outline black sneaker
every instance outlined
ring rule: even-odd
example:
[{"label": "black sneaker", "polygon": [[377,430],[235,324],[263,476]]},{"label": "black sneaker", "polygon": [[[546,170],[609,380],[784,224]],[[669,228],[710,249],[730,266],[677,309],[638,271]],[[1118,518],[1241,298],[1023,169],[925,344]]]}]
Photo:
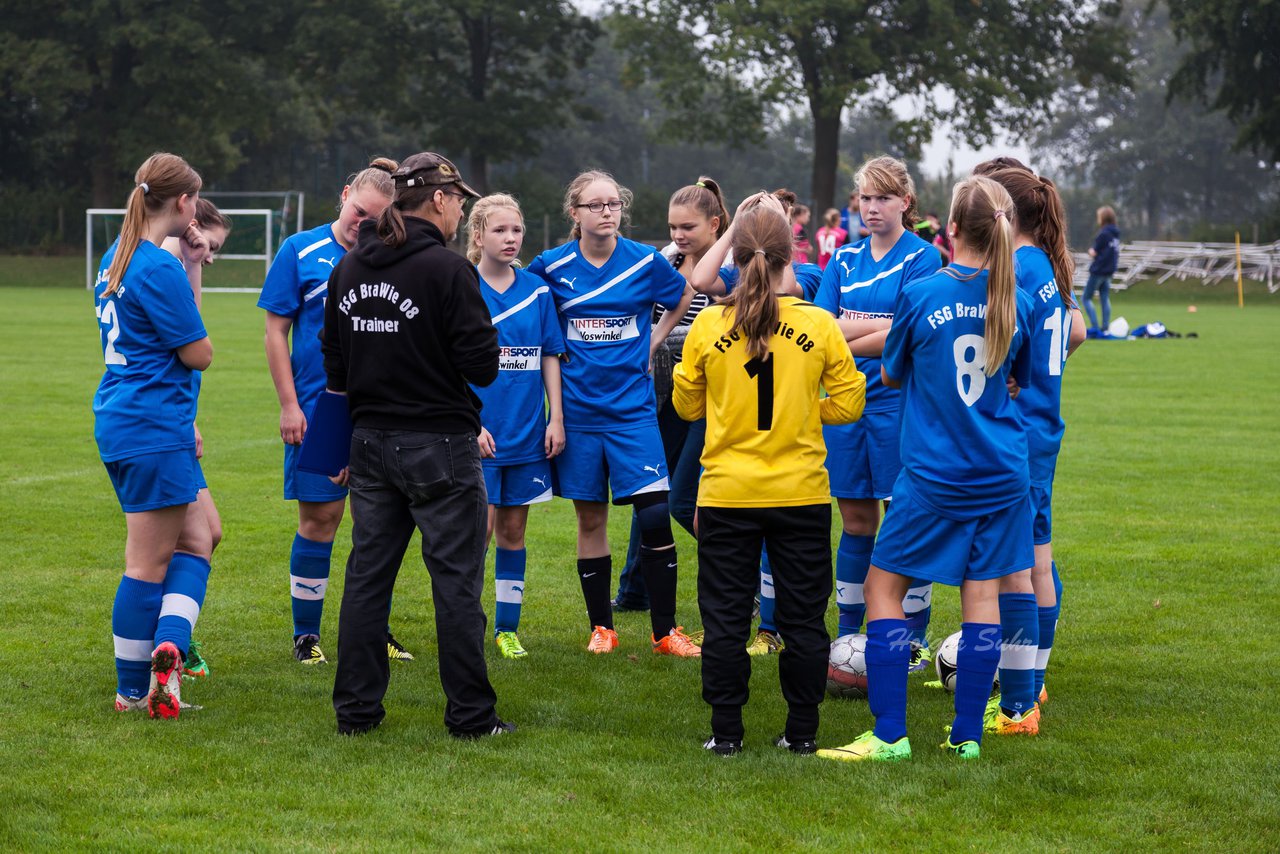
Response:
[{"label": "black sneaker", "polygon": [[649,608],[648,604],[641,605],[629,602],[621,602],[616,598],[611,600],[610,604],[613,611],[618,613],[635,612],[647,612]]},{"label": "black sneaker", "polygon": [[308,665],[327,664],[327,660],[320,648],[318,635],[312,634],[303,634],[294,638],[294,656],[298,662]]},{"label": "black sneaker", "polygon": [[450,735],[455,738],[461,740],[476,740],[482,738],[493,736],[498,736],[514,732],[517,728],[515,724],[508,722],[498,720],[492,727],[476,731],[451,731]]},{"label": "black sneaker", "polygon": [[810,755],[817,752],[818,747],[815,739],[808,739],[798,740],[794,742],[789,741],[784,733],[776,738],[774,744],[778,747],[799,755]]},{"label": "black sneaker", "polygon": [[338,735],[351,737],[364,735],[379,727],[381,722],[355,726],[338,724]]},{"label": "black sneaker", "polygon": [[414,655],[407,650],[389,631],[386,638],[387,647],[387,653],[389,661],[400,661],[404,662],[416,660]]},{"label": "black sneaker", "polygon": [[720,739],[713,735],[703,744],[703,749],[720,756],[732,756],[741,753],[743,748],[742,740],[732,740]]}]

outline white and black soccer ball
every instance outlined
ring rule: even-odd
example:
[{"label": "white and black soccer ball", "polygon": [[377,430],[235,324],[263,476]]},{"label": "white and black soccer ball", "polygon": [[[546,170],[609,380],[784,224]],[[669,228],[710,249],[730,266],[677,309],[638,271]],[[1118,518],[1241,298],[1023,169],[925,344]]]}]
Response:
[{"label": "white and black soccer ball", "polygon": [[867,675],[865,655],[866,636],[862,634],[854,634],[840,637],[831,643],[827,676],[827,692],[834,697],[848,699],[867,698]]},{"label": "white and black soccer ball", "polygon": [[937,649],[934,656],[935,665],[939,680],[947,691],[954,692],[956,679],[958,654],[961,636],[961,632],[957,631],[945,639]]},{"label": "white and black soccer ball", "polygon": [[[936,670],[940,681],[947,691],[954,693],[956,687],[957,665],[960,642],[962,633],[957,631],[945,639],[937,649],[934,658]],[[993,691],[999,691],[998,675],[993,684]]]}]

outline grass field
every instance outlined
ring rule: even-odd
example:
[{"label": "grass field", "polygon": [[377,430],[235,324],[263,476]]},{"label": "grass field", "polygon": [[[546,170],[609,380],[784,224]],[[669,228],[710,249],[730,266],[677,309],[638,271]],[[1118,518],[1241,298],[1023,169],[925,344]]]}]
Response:
[{"label": "grass field", "polygon": [[[0,290],[0,556],[4,591],[0,601],[0,849],[439,850],[958,850],[1275,849],[1280,846],[1279,718],[1270,695],[1280,600],[1280,299],[1252,286],[1242,312],[1227,289],[1142,287],[1116,297],[1116,311],[1135,324],[1157,319],[1197,340],[1088,343],[1070,362],[1066,385],[1067,436],[1055,492],[1056,551],[1067,589],[1040,738],[986,741],[981,762],[961,765],[934,749],[950,716],[948,696],[912,681],[908,719],[916,757],[905,766],[859,767],[782,754],[769,743],[784,723],[774,658],[755,662],[746,753],[727,761],[698,749],[708,730],[696,663],[649,655],[645,614],[620,614],[621,655],[587,656],[585,618],[574,572],[572,508],[558,500],[531,513],[528,589],[521,634],[531,656],[515,663],[489,655],[501,713],[521,727],[513,737],[462,745],[443,732],[429,582],[412,549],[394,599],[393,625],[419,661],[394,668],[384,726],[364,739],[338,738],[329,701],[333,668],[303,669],[291,659],[287,564],[295,510],[280,499],[278,414],[261,350],[261,315],[248,295],[209,295],[204,312],[217,351],[200,401],[206,471],[227,529],[199,626],[214,676],[185,693],[205,709],[168,724],[112,711],[110,607],[123,562],[124,523],[94,446],[89,403],[103,368],[90,299],[82,289],[83,262],[0,259]],[[864,701],[824,703],[821,741],[842,744],[872,723]],[[681,533],[681,620],[696,628],[694,547]],[[323,631],[332,656],[349,526],[343,523]],[[934,595],[934,636],[959,628],[958,598],[947,588]],[[614,513],[615,566],[625,545],[624,518]]]}]

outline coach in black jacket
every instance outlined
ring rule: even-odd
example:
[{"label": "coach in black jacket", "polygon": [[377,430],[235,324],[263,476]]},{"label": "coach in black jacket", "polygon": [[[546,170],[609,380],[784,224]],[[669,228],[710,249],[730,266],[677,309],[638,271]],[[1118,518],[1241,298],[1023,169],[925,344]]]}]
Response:
[{"label": "coach in black jacket", "polygon": [[345,255],[330,278],[322,344],[328,388],[347,395],[354,429],[349,470],[352,542],[339,621],[338,658],[333,698],[339,732],[350,735],[374,729],[386,715],[382,702],[390,676],[384,642],[393,586],[415,525],[421,531],[423,557],[431,577],[436,619],[440,677],[446,698],[445,724],[451,734],[464,738],[500,734],[515,728],[498,719],[484,656],[486,620],[481,604],[487,500],[478,447],[479,401],[467,384],[489,385],[499,373],[497,336],[480,293],[474,267],[443,244],[457,232],[466,196],[478,197],[447,159],[429,152],[410,156],[394,174],[395,198],[376,223],[363,223],[356,248]]}]

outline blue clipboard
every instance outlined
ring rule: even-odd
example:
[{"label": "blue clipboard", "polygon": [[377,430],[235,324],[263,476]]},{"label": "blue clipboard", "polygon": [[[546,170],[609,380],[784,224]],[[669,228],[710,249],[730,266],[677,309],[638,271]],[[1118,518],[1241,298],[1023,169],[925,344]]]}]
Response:
[{"label": "blue clipboard", "polygon": [[336,476],[349,462],[352,427],[346,396],[325,390],[322,394],[310,415],[299,456],[298,467],[301,471],[328,476]]}]

